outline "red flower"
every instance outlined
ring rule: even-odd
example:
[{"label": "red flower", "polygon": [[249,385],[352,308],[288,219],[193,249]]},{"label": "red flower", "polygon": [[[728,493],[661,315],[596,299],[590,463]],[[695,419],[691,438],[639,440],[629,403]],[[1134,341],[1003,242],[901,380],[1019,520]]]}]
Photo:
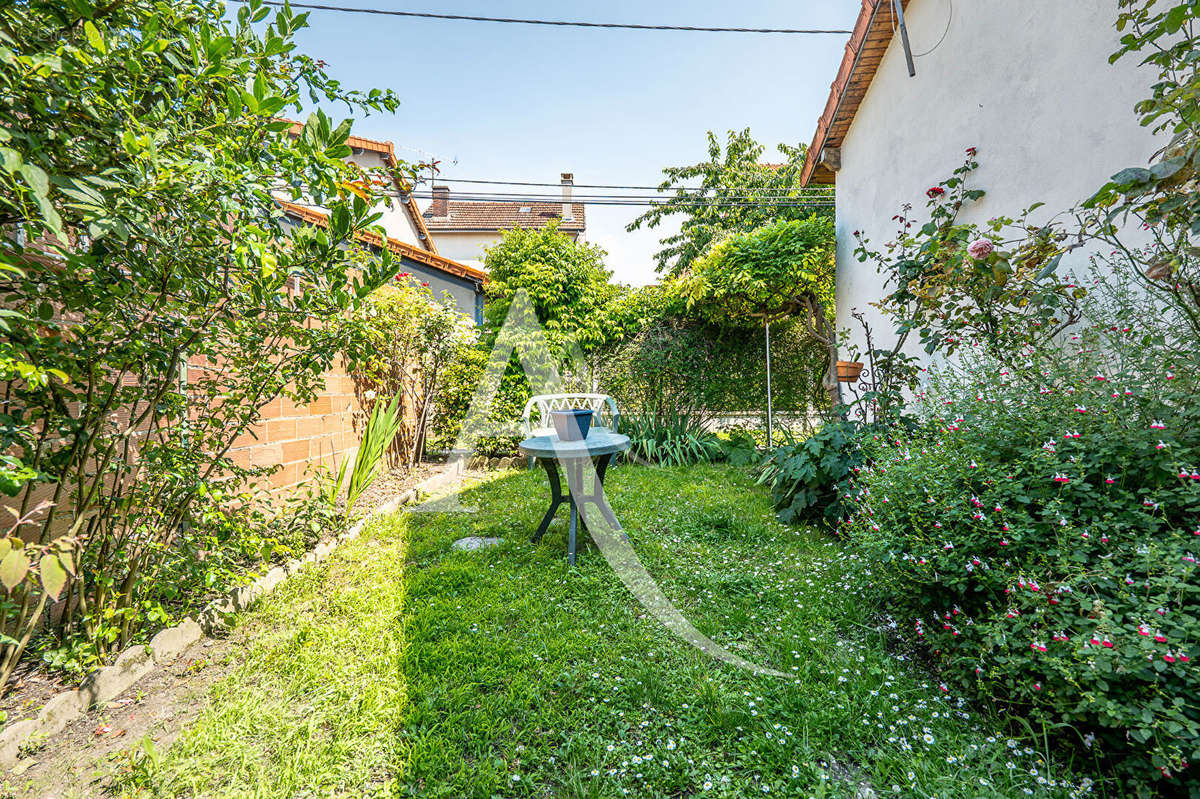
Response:
[{"label": "red flower", "polygon": [[965,151],[968,156],[974,157],[977,153],[977,148],[973,146],[968,148]]},{"label": "red flower", "polygon": [[926,191],[927,196],[932,199],[940,196],[945,193],[945,189],[939,186],[935,186],[930,188]]}]

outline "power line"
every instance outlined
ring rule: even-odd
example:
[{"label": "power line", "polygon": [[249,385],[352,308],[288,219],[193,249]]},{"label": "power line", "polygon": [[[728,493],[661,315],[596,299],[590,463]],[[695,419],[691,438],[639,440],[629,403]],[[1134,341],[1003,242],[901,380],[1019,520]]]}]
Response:
[{"label": "power line", "polygon": [[[808,207],[814,208],[833,207],[834,203],[830,200],[766,201],[721,200],[717,199],[706,200],[700,199],[669,203],[661,200],[630,199],[632,200],[574,199],[573,204],[606,206],[657,207],[715,207],[719,208],[748,207],[770,208],[793,207],[801,208]],[[472,197],[461,200],[465,202],[480,202],[530,205],[559,205],[561,201],[534,200],[517,197],[481,199]],[[415,197],[422,199],[431,199],[433,195],[426,193],[413,193]]]},{"label": "power line", "polygon": [[[799,192],[761,193],[730,192],[713,194],[693,193],[637,194],[633,193],[621,194],[571,193],[572,200],[581,201],[586,199],[603,200],[650,200],[660,202],[680,200],[750,200],[762,202],[777,201],[809,201],[832,200],[834,195]],[[458,200],[482,200],[512,198],[524,198],[536,202],[563,202],[562,195],[520,192],[479,192],[463,191],[450,194],[448,198]],[[422,196],[437,196],[436,193],[427,188],[414,189]]]},{"label": "power line", "polygon": [[[639,190],[660,192],[677,191],[696,192],[724,190],[730,188],[755,192],[756,196],[789,192],[794,190],[781,188],[765,188],[760,190],[753,186],[737,187],[670,187],[664,188],[660,185],[579,184],[581,183],[571,183],[572,188]],[[563,184],[550,182],[532,182],[493,180],[446,178],[439,176],[432,182],[439,183],[462,183],[513,186],[544,187],[559,188]],[[804,189],[804,191],[817,195],[832,195],[832,189]]]},{"label": "power line", "polygon": [[[766,34],[850,34],[851,30],[839,29],[746,28],[742,27],[716,27],[669,25],[655,25],[628,23],[609,23],[521,18],[492,17],[392,10],[388,9],[349,7],[294,2],[286,3],[279,0],[263,0],[263,5],[351,13],[443,20],[587,28],[696,32]],[[237,0],[244,3],[249,0]]]}]

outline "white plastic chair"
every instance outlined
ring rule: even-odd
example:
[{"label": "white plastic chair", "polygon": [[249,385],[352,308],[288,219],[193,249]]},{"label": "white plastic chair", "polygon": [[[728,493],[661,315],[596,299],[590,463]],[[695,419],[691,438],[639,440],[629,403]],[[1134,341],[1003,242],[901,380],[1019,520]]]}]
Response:
[{"label": "white plastic chair", "polygon": [[[614,399],[610,395],[579,393],[563,393],[561,394],[535,395],[526,402],[522,417],[522,426],[526,437],[551,434],[555,432],[549,411],[582,408],[589,408],[594,411],[592,429],[605,429],[614,433],[618,433],[620,414]],[[538,412],[536,426],[532,417],[535,407]]]}]

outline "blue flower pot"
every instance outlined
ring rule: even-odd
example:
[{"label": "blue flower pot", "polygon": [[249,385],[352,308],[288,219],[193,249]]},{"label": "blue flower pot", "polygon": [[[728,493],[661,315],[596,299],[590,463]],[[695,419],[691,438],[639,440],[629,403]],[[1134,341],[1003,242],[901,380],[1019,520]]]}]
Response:
[{"label": "blue flower pot", "polygon": [[554,410],[550,412],[556,432],[561,441],[581,441],[587,438],[593,416],[593,411],[589,409],[573,409],[569,410]]}]

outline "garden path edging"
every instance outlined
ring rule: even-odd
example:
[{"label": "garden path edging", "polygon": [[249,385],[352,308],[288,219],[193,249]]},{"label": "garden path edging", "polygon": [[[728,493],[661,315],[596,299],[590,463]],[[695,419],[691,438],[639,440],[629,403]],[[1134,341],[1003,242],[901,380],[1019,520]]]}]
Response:
[{"label": "garden path edging", "polygon": [[452,462],[443,470],[376,507],[339,536],[319,543],[304,555],[272,568],[249,584],[232,589],[224,597],[211,601],[195,618],[187,617],[178,625],[159,631],[148,644],[135,644],[123,651],[111,665],[95,670],[86,677],[78,688],[59,693],[45,703],[35,717],[9,723],[0,732],[0,770],[7,771],[18,763],[23,747],[59,733],[70,723],[92,709],[110,702],[159,666],[168,664],[192,644],[227,627],[231,616],[247,609],[258,599],[272,592],[290,576],[310,564],[324,561],[342,544],[358,537],[367,522],[375,517],[393,512],[412,503],[420,496],[437,490],[462,471],[462,465]]}]

